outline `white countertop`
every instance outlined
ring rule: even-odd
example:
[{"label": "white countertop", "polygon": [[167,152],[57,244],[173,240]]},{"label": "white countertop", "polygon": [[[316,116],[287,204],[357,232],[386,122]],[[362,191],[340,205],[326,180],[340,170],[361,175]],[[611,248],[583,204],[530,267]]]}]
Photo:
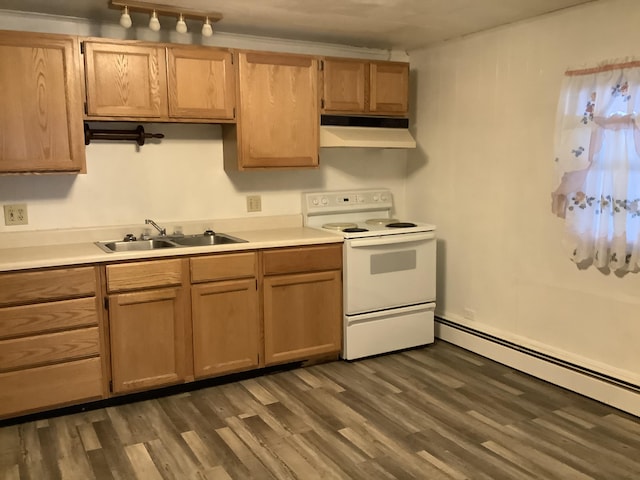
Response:
[{"label": "white countertop", "polygon": [[[15,241],[4,247],[0,242],[0,271],[21,270],[35,268],[87,264],[103,263],[146,258],[155,258],[261,249],[270,248],[343,242],[343,238],[341,234],[296,225],[297,222],[281,222],[279,228],[258,228],[253,230],[241,228],[237,231],[219,230],[224,233],[246,240],[247,243],[227,244],[208,246],[184,247],[144,251],[107,253],[97,246],[93,240],[86,239],[89,235],[73,243],[65,243],[58,241],[48,245],[26,246],[17,246]],[[72,234],[65,238],[75,238]],[[110,237],[100,238],[107,241]]]}]

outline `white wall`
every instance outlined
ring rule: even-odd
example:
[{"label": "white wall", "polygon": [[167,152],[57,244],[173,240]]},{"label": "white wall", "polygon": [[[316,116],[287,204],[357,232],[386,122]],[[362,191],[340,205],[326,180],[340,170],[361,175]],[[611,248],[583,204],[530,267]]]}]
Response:
[{"label": "white wall", "polygon": [[[296,214],[301,212],[300,191],[385,186],[391,188],[401,207],[403,203],[406,165],[406,153],[386,150],[344,149],[321,149],[320,169],[314,170],[235,172],[228,173],[223,170],[221,130],[219,125],[144,124],[146,131],[163,133],[166,138],[138,147],[134,142],[95,142],[87,146],[87,175],[44,175],[0,176],[0,204],[24,203],[28,205],[29,225],[16,227],[0,226],[0,232],[120,225],[142,224],[145,218],[152,218],[159,222],[177,223],[190,220],[232,218],[252,216]],[[262,194],[262,212],[247,214],[246,209],[247,194]],[[131,128],[131,124],[97,124],[114,128]]]},{"label": "white wall", "polygon": [[[119,225],[142,224],[145,218],[152,218],[160,222],[177,222],[191,220],[294,214],[301,212],[300,192],[305,190],[380,187],[391,187],[398,206],[398,215],[403,216],[406,166],[406,151],[360,149],[321,149],[321,167],[316,170],[300,170],[227,173],[223,170],[221,128],[217,125],[144,124],[146,132],[165,133],[165,138],[138,148],[134,142],[94,142],[86,148],[88,173],[84,175],[0,176],[0,204],[28,203],[29,225],[7,227],[0,220],[0,233],[7,232]],[[231,47],[372,58],[398,58],[398,53],[338,46],[220,34],[205,40],[198,35],[181,36],[167,31],[155,34],[144,28],[128,31],[125,36],[157,41],[192,41]],[[4,12],[0,17],[0,28],[6,29],[89,35],[103,35],[112,38],[124,38],[124,29],[115,25],[98,26],[77,20],[55,17]],[[245,197],[249,194],[262,194],[262,212],[247,214]],[[106,123],[97,126],[112,128],[133,128],[128,124]]]},{"label": "white wall", "polygon": [[556,105],[564,71],[569,67],[597,64],[602,61],[638,55],[640,10],[637,0],[605,0],[409,53],[415,77],[417,104],[414,116],[419,149],[408,156],[408,216],[437,224],[439,238],[438,289],[438,314],[443,317],[629,381],[640,383],[640,274],[606,275],[593,268],[579,271],[562,249],[562,222],[550,213],[550,192],[555,188],[553,170],[553,133]]}]

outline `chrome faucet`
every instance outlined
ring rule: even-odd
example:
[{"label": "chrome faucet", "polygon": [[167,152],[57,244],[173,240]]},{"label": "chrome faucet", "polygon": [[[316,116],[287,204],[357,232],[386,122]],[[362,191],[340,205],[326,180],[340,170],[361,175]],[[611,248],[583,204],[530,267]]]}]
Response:
[{"label": "chrome faucet", "polygon": [[166,236],[166,228],[163,228],[156,224],[153,220],[149,219],[145,219],[145,224],[150,224],[156,229],[157,229],[160,234],[160,236]]}]

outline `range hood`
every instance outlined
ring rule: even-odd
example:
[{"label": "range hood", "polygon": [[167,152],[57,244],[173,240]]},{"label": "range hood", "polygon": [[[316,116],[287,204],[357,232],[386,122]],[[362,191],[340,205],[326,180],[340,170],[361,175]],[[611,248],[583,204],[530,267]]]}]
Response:
[{"label": "range hood", "polygon": [[354,147],[377,148],[416,148],[416,141],[408,131],[408,118],[339,116],[333,115],[321,115],[320,147]]}]

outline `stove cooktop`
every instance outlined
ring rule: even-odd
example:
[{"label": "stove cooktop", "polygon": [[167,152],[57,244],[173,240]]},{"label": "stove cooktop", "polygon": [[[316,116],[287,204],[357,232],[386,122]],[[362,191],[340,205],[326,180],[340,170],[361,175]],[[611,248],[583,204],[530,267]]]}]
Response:
[{"label": "stove cooktop", "polygon": [[401,220],[392,216],[393,198],[390,189],[369,189],[342,191],[308,192],[302,194],[302,205],[304,225],[342,234],[344,238],[357,238],[386,235],[394,235],[423,232],[435,230],[435,225]]},{"label": "stove cooktop", "polygon": [[337,228],[332,224],[325,224],[315,228],[320,228],[340,234],[345,238],[360,238],[387,235],[398,235],[414,233],[426,232],[435,230],[435,226],[430,224],[409,222],[392,222],[387,225],[372,225],[364,223],[345,223],[345,227],[341,228]]}]

